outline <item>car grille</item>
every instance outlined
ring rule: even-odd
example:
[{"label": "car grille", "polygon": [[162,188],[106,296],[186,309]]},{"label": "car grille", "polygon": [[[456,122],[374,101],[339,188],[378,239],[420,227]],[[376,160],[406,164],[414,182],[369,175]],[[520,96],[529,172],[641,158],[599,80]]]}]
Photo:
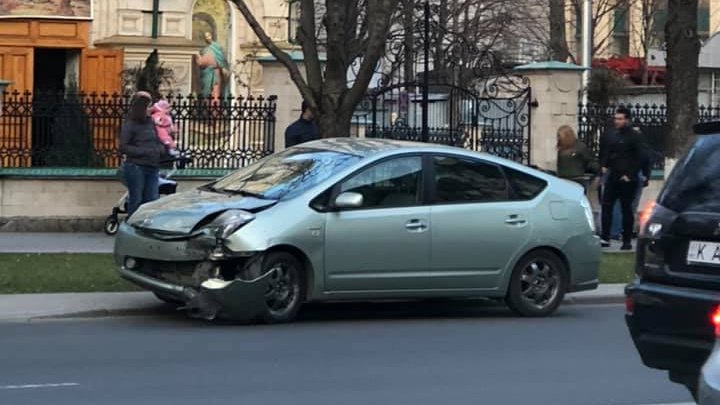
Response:
[{"label": "car grille", "polygon": [[174,262],[150,260],[143,260],[139,262],[138,271],[148,276],[171,283],[186,286],[197,287],[197,281],[192,277],[199,262]]}]

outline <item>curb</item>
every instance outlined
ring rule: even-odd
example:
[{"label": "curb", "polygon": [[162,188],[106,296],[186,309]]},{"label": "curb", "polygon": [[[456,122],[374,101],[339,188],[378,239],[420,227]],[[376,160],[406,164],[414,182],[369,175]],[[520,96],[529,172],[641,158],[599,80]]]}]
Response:
[{"label": "curb", "polygon": [[568,296],[564,299],[563,304],[570,305],[604,305],[625,304],[625,298],[624,294],[607,294],[609,295],[604,295],[588,297],[578,297]]},{"label": "curb", "polygon": [[[0,322],[7,321],[26,321],[30,322],[34,321],[51,320],[78,319],[89,319],[119,317],[145,317],[159,315],[168,316],[182,313],[182,311],[168,304],[159,303],[157,306],[138,308],[112,309],[102,309],[86,311],[71,312],[60,314],[0,319]],[[590,305],[616,305],[625,303],[625,296],[622,294],[606,294],[604,295],[580,297],[566,296],[561,305],[571,305],[575,306]]]}]

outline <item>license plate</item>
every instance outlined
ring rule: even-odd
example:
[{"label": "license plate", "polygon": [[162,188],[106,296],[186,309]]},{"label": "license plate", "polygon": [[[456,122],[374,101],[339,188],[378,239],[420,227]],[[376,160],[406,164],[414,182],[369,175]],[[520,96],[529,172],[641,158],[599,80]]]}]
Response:
[{"label": "license plate", "polygon": [[687,261],[688,263],[707,264],[720,266],[720,243],[697,241],[691,241],[688,248]]}]

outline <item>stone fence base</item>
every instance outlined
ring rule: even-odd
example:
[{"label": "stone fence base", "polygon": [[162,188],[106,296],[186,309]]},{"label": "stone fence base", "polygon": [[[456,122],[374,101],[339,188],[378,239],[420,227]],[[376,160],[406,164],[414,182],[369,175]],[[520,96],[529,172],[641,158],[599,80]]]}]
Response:
[{"label": "stone fence base", "polygon": [[[111,213],[114,206],[126,191],[125,187],[115,178],[102,179],[88,178],[51,178],[45,179],[8,177],[0,179],[0,232],[85,232],[102,231],[104,220]],[[207,179],[191,179],[177,179],[179,192],[207,183]]]}]

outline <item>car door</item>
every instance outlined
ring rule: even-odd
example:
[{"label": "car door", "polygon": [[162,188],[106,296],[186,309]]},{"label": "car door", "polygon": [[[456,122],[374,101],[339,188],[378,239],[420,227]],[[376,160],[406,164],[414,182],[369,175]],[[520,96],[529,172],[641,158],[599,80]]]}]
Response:
[{"label": "car door", "polygon": [[431,282],[435,289],[494,289],[498,287],[503,272],[509,269],[509,264],[530,237],[532,226],[529,210],[530,204],[526,201],[511,201],[508,183],[500,166],[478,159],[449,155],[434,155],[430,169],[432,189],[431,224]]},{"label": "car door", "polygon": [[347,291],[410,290],[427,286],[430,254],[430,210],[423,200],[422,156],[416,155],[394,157],[364,168],[335,187],[335,196],[345,192],[360,193],[363,197],[362,207],[326,213],[325,246],[326,283],[328,290],[336,292]]}]

